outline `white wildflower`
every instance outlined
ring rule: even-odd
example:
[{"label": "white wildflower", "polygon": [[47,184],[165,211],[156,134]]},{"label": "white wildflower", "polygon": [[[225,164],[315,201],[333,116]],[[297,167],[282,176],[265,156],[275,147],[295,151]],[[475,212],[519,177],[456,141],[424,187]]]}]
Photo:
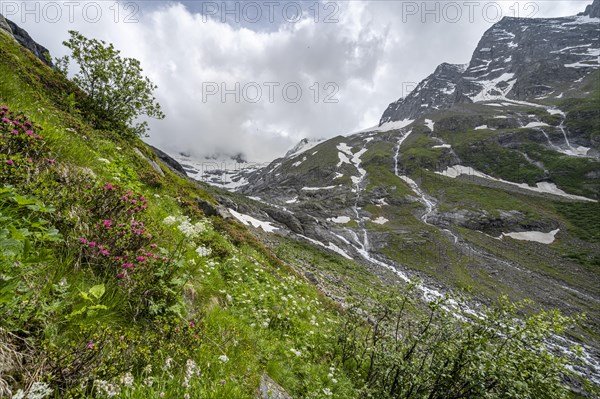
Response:
[{"label": "white wildflower", "polygon": [[324,388],[323,391],[324,395],[327,396],[332,396],[333,394],[329,388]]},{"label": "white wildflower", "polygon": [[152,377],[146,377],[143,382],[145,386],[152,387],[154,382],[154,378]]},{"label": "white wildflower", "polygon": [[193,224],[189,221],[189,218],[185,217],[185,219],[181,221],[180,225],[177,227],[187,238],[192,239],[196,238],[201,234],[207,231],[207,224],[201,221]]},{"label": "white wildflower", "polygon": [[19,389],[12,397],[12,399],[25,399],[25,392],[21,389]]},{"label": "white wildflower", "polygon": [[211,255],[212,251],[210,248],[202,247],[204,246],[200,246],[196,249],[196,253],[201,257],[207,257]]},{"label": "white wildflower", "polygon": [[120,388],[118,385],[110,383],[106,381],[102,380],[95,380],[94,382],[94,386],[96,386],[98,393],[109,398],[117,396],[120,392]]},{"label": "white wildflower", "polygon": [[134,379],[133,375],[129,372],[128,371],[125,375],[121,376],[120,381],[120,383],[126,387],[132,387],[134,383]]},{"label": "white wildflower", "polygon": [[299,350],[292,348],[291,347],[290,351],[295,354],[295,355],[299,357],[302,356],[302,352]]},{"label": "white wildflower", "polygon": [[178,219],[173,216],[167,216],[163,221],[162,223],[168,226],[170,226],[176,223]]},{"label": "white wildflower", "polygon": [[189,359],[188,359],[186,363],[186,372],[184,378],[183,386],[186,388],[190,388],[190,383],[189,385],[190,379],[194,376],[196,369],[197,371],[197,365],[193,360]]},{"label": "white wildflower", "polygon": [[53,391],[46,382],[34,382],[30,388],[27,394],[27,399],[41,399],[45,398],[53,393]]},{"label": "white wildflower", "polygon": [[167,370],[171,368],[172,366],[173,359],[170,357],[168,357],[165,361],[164,368]]},{"label": "white wildflower", "polygon": [[220,355],[222,356],[218,356],[220,357],[218,358],[221,363],[223,363],[223,364],[228,362],[229,360],[229,358],[225,355]]}]

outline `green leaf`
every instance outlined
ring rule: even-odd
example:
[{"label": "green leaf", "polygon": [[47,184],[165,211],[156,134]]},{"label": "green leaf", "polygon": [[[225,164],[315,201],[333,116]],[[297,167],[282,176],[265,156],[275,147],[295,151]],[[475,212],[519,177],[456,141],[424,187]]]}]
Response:
[{"label": "green leaf", "polygon": [[105,292],[105,288],[104,284],[99,284],[101,285],[92,286],[94,287],[90,288],[89,293],[97,299],[99,299],[103,296]]}]

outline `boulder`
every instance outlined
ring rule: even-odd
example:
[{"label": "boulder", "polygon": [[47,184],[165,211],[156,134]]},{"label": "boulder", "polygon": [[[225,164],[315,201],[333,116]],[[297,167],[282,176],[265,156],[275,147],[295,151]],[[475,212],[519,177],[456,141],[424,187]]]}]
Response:
[{"label": "boulder", "polygon": [[258,398],[263,399],[292,399],[292,397],[278,384],[271,378],[267,374],[263,374],[261,379]]},{"label": "boulder", "polygon": [[188,176],[183,166],[173,158],[161,150],[153,146],[149,145],[149,146],[154,152],[161,161],[174,171],[179,173],[185,176]]}]

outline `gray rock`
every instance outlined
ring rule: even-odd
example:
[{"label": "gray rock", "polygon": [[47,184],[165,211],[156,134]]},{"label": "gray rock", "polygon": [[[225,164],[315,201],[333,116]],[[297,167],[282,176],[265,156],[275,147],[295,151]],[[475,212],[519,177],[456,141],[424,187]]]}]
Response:
[{"label": "gray rock", "polygon": [[304,273],[304,275],[308,281],[314,285],[318,285],[319,283],[319,281],[315,274],[311,272],[308,271]]},{"label": "gray rock", "polygon": [[170,156],[161,150],[153,146],[149,145],[149,146],[163,163],[164,163],[173,170],[187,176],[187,174],[183,166]]},{"label": "gray rock", "polygon": [[44,47],[39,44],[34,40],[30,36],[27,31],[21,28],[13,22],[9,20],[2,17],[2,20],[4,20],[10,29],[8,30],[4,27],[4,23],[0,20],[0,27],[5,30],[12,32],[13,37],[24,47],[30,51],[41,61],[49,67],[54,67],[48,50]]},{"label": "gray rock", "polygon": [[583,13],[578,15],[588,16],[591,18],[600,18],[600,0],[594,0],[594,2],[590,5],[588,5]]},{"label": "gray rock", "polygon": [[138,148],[134,148],[134,152],[141,157],[152,166],[153,169],[162,176],[164,176],[164,173],[158,164],[153,160],[147,158]]},{"label": "gray rock", "polygon": [[268,215],[274,220],[287,226],[292,232],[299,234],[304,234],[304,230],[301,223],[293,214],[279,209],[273,208],[269,208],[265,210]]},{"label": "gray rock", "polygon": [[11,29],[7,21],[1,13],[0,15],[0,30],[3,30],[10,34],[10,36],[12,36],[14,37]]},{"label": "gray rock", "polygon": [[217,204],[213,204],[205,200],[198,198],[196,201],[199,207],[204,213],[207,216],[216,216],[224,219],[228,219],[232,218],[231,213],[224,206]]},{"label": "gray rock", "polygon": [[260,386],[259,391],[259,399],[292,399],[292,397],[278,384],[271,378],[267,374],[263,374],[261,378]]}]

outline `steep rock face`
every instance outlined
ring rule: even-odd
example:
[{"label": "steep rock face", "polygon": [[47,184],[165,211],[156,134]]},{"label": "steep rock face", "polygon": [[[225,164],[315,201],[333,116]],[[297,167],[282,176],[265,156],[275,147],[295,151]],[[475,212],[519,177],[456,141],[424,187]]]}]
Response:
[{"label": "steep rock face", "polygon": [[439,109],[448,108],[457,103],[495,101],[508,99],[519,100],[532,100],[555,93],[564,85],[579,81],[599,67],[600,43],[600,1],[596,0],[581,16],[541,19],[504,18],[485,32],[473,54],[467,68],[443,64],[431,75],[420,83],[406,98],[391,104],[382,116],[380,124],[408,119],[413,120]]},{"label": "steep rock face", "polygon": [[15,39],[19,43],[30,51],[45,64],[53,68],[53,64],[49,55],[49,51],[32,39],[28,32],[21,28],[13,22],[0,15],[0,28],[10,33]]},{"label": "steep rock face", "polygon": [[588,16],[591,18],[600,18],[600,0],[595,0],[592,4],[587,6],[585,12],[579,15]]},{"label": "steep rock face", "polygon": [[161,150],[153,146],[149,146],[160,159],[167,165],[174,170],[184,175],[184,176],[188,176],[185,170],[182,165],[173,158]]},{"label": "steep rock face", "polygon": [[12,31],[7,21],[1,13],[0,16],[0,30],[3,30],[7,32],[11,35],[12,35]]},{"label": "steep rock face", "polygon": [[434,73],[421,82],[407,97],[391,104],[381,118],[380,124],[403,119],[414,119],[424,113],[425,109],[434,109],[447,108],[457,101],[455,88],[468,65],[457,65],[444,63],[436,68]]}]

